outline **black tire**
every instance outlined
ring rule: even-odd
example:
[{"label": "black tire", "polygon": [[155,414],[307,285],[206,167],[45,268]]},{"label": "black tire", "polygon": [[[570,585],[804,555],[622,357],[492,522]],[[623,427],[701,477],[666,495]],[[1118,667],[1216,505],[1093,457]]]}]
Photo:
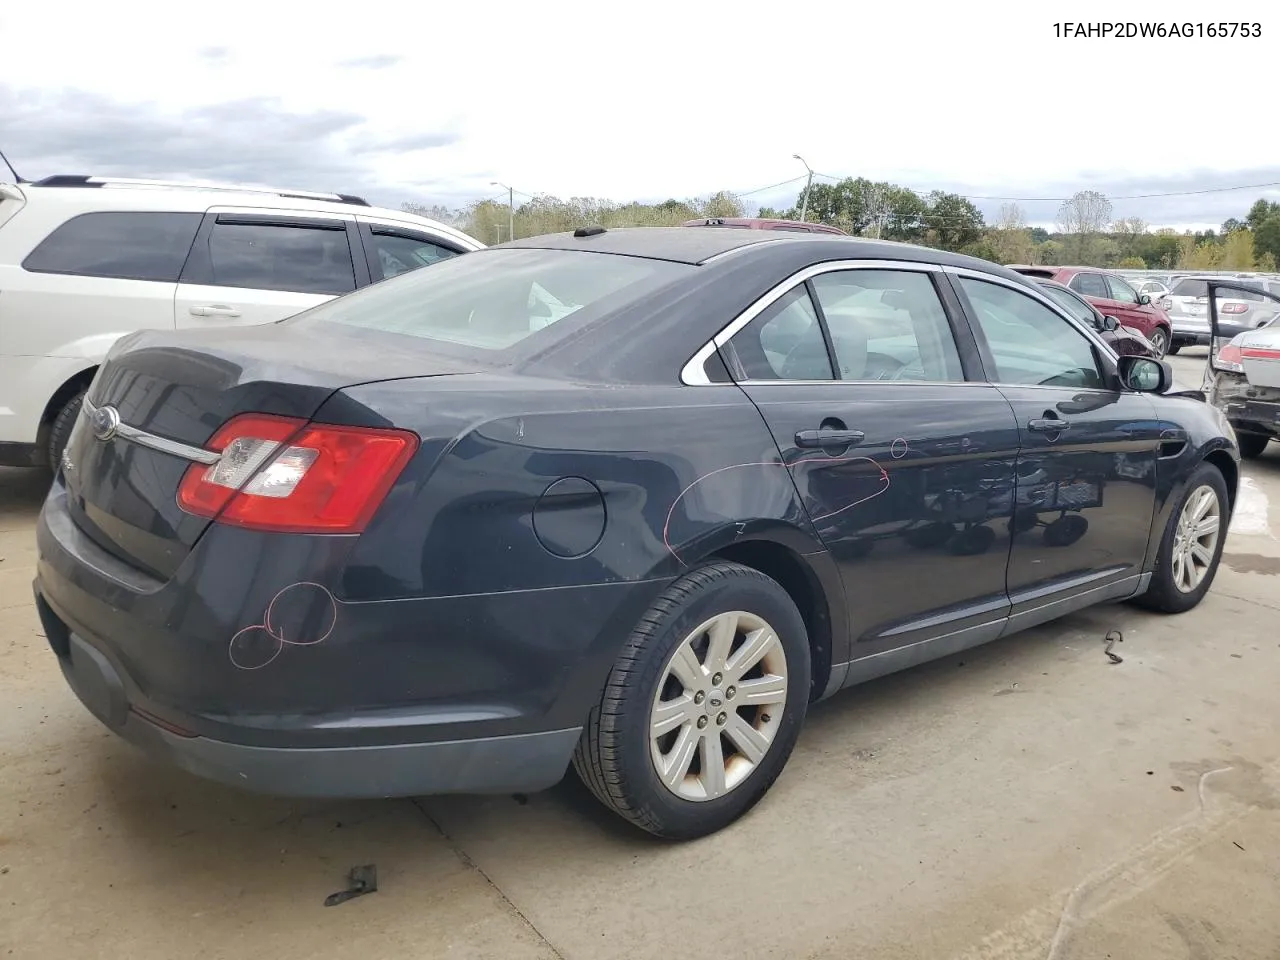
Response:
[{"label": "black tire", "polygon": [[[1149,589],[1134,602],[1153,611],[1173,614],[1185,612],[1197,606],[1210,588],[1218,570],[1230,519],[1227,488],[1221,472],[1211,464],[1201,463],[1191,474],[1185,491],[1172,510],[1161,540]],[[1220,528],[1211,564],[1204,578],[1194,590],[1185,593],[1175,585],[1173,574],[1173,548],[1182,511],[1190,498],[1201,488],[1206,486],[1211,487],[1218,499]]]},{"label": "black tire", "polygon": [[1239,432],[1237,438],[1241,457],[1245,459],[1256,459],[1262,456],[1267,448],[1270,438],[1264,434]]},{"label": "black tire", "polygon": [[1170,343],[1167,352],[1168,355],[1177,355],[1180,351],[1182,349],[1183,343],[1175,340]]},{"label": "black tire", "polygon": [[1169,334],[1163,327],[1157,327],[1152,333],[1149,339],[1155,349],[1157,358],[1162,358],[1169,352],[1171,339]]},{"label": "black tire", "polygon": [[80,390],[60,409],[51,423],[48,442],[48,461],[51,469],[55,474],[60,468],[62,455],[81,409],[86,394],[86,390]]},{"label": "black tire", "polygon": [[[604,805],[647,832],[666,839],[687,840],[713,833],[736,821],[761,799],[779,775],[793,749],[807,709],[810,690],[810,651],[804,620],[788,593],[776,582],[757,570],[736,563],[716,562],[696,568],[677,580],[655,602],[629,636],[608,678],[600,703],[592,709],[572,762],[579,777]],[[701,624],[720,613],[742,610],[766,621],[777,635],[786,661],[787,687],[782,712],[771,744],[757,764],[739,784],[713,800],[687,800],[664,786],[650,756],[650,709],[675,649]]]}]

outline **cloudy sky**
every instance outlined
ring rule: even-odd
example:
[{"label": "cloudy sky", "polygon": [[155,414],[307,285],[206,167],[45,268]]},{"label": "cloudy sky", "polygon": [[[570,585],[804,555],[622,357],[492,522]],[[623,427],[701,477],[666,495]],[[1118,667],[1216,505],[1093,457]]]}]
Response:
[{"label": "cloudy sky", "polygon": [[1055,38],[1055,19],[1200,23],[1216,8],[1202,3],[1077,3],[1070,14],[1021,2],[889,3],[811,2],[767,9],[763,0],[650,0],[634,6],[569,0],[334,6],[220,0],[185,13],[182,4],[121,0],[109,5],[68,0],[47,16],[0,10],[0,147],[23,177],[76,173],[231,180],[354,193],[393,207],[407,201],[459,205],[499,194],[497,180],[525,194],[652,200],[739,191],[752,203],[788,205],[804,184],[800,153],[820,175],[881,178],[920,190],[945,189],[969,195],[990,216],[1006,198],[1018,198],[1030,221],[1051,223],[1060,198],[1089,187],[1113,196],[1113,216],[1139,216],[1156,225],[1218,225],[1264,195],[1280,201],[1280,116],[1266,107],[1280,61],[1280,19],[1255,0],[1235,0],[1220,15],[1262,24],[1263,38]]}]

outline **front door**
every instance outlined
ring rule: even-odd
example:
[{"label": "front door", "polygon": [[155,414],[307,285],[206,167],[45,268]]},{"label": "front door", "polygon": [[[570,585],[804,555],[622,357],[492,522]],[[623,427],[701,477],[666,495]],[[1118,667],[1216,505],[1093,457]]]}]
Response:
[{"label": "front door", "polygon": [[262,324],[281,320],[357,288],[357,266],[364,283],[369,273],[362,258],[353,260],[350,240],[355,224],[350,218],[214,212],[207,216],[181,274],[174,303],[174,318],[177,328]]},{"label": "front door", "polygon": [[1060,314],[1023,290],[974,275],[961,275],[957,281],[973,315],[985,361],[1001,393],[1008,398],[1017,418],[1021,447],[1008,574],[1013,623],[1018,627],[1045,620],[1088,602],[1131,595],[1138,589],[1156,504],[1156,471],[1163,433],[1154,404],[1144,395],[1123,391],[1097,343]]},{"label": "front door", "polygon": [[840,567],[851,622],[853,659],[867,658],[924,639],[991,629],[1006,616],[1007,524],[1011,514],[1017,429],[1009,404],[994,387],[975,381],[982,373],[968,328],[955,326],[959,310],[945,310],[940,270],[919,266],[851,268],[832,265],[786,292],[722,348],[730,370],[763,414],[817,532]]}]

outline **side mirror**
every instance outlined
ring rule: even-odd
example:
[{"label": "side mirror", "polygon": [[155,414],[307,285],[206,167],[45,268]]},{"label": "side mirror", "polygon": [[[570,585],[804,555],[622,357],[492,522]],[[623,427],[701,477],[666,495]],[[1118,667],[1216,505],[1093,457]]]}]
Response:
[{"label": "side mirror", "polygon": [[1151,393],[1163,393],[1168,391],[1173,383],[1173,369],[1167,362],[1136,355],[1121,355],[1119,359],[1118,368],[1120,379],[1125,388],[1136,392]]},{"label": "side mirror", "polygon": [[1139,304],[1144,306],[1148,305],[1152,302],[1151,297],[1147,294],[1140,294],[1138,298]]},{"label": "side mirror", "polygon": [[1102,317],[1102,323],[1101,330],[1108,332],[1115,332],[1120,326],[1118,319],[1113,316],[1107,315]]}]

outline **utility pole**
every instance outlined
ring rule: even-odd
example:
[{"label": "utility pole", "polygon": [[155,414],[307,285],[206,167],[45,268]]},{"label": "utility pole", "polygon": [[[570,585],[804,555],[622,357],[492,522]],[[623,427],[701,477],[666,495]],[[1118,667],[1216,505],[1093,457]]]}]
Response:
[{"label": "utility pole", "polygon": [[499,182],[491,182],[491,185],[502,187],[508,190],[509,198],[509,233],[508,240],[514,240],[514,191],[511,187]]},{"label": "utility pole", "polygon": [[808,175],[805,189],[802,201],[802,208],[800,216],[801,222],[805,222],[807,213],[807,205],[811,188],[814,172],[803,158],[797,154],[792,157],[798,160],[806,167]]}]

